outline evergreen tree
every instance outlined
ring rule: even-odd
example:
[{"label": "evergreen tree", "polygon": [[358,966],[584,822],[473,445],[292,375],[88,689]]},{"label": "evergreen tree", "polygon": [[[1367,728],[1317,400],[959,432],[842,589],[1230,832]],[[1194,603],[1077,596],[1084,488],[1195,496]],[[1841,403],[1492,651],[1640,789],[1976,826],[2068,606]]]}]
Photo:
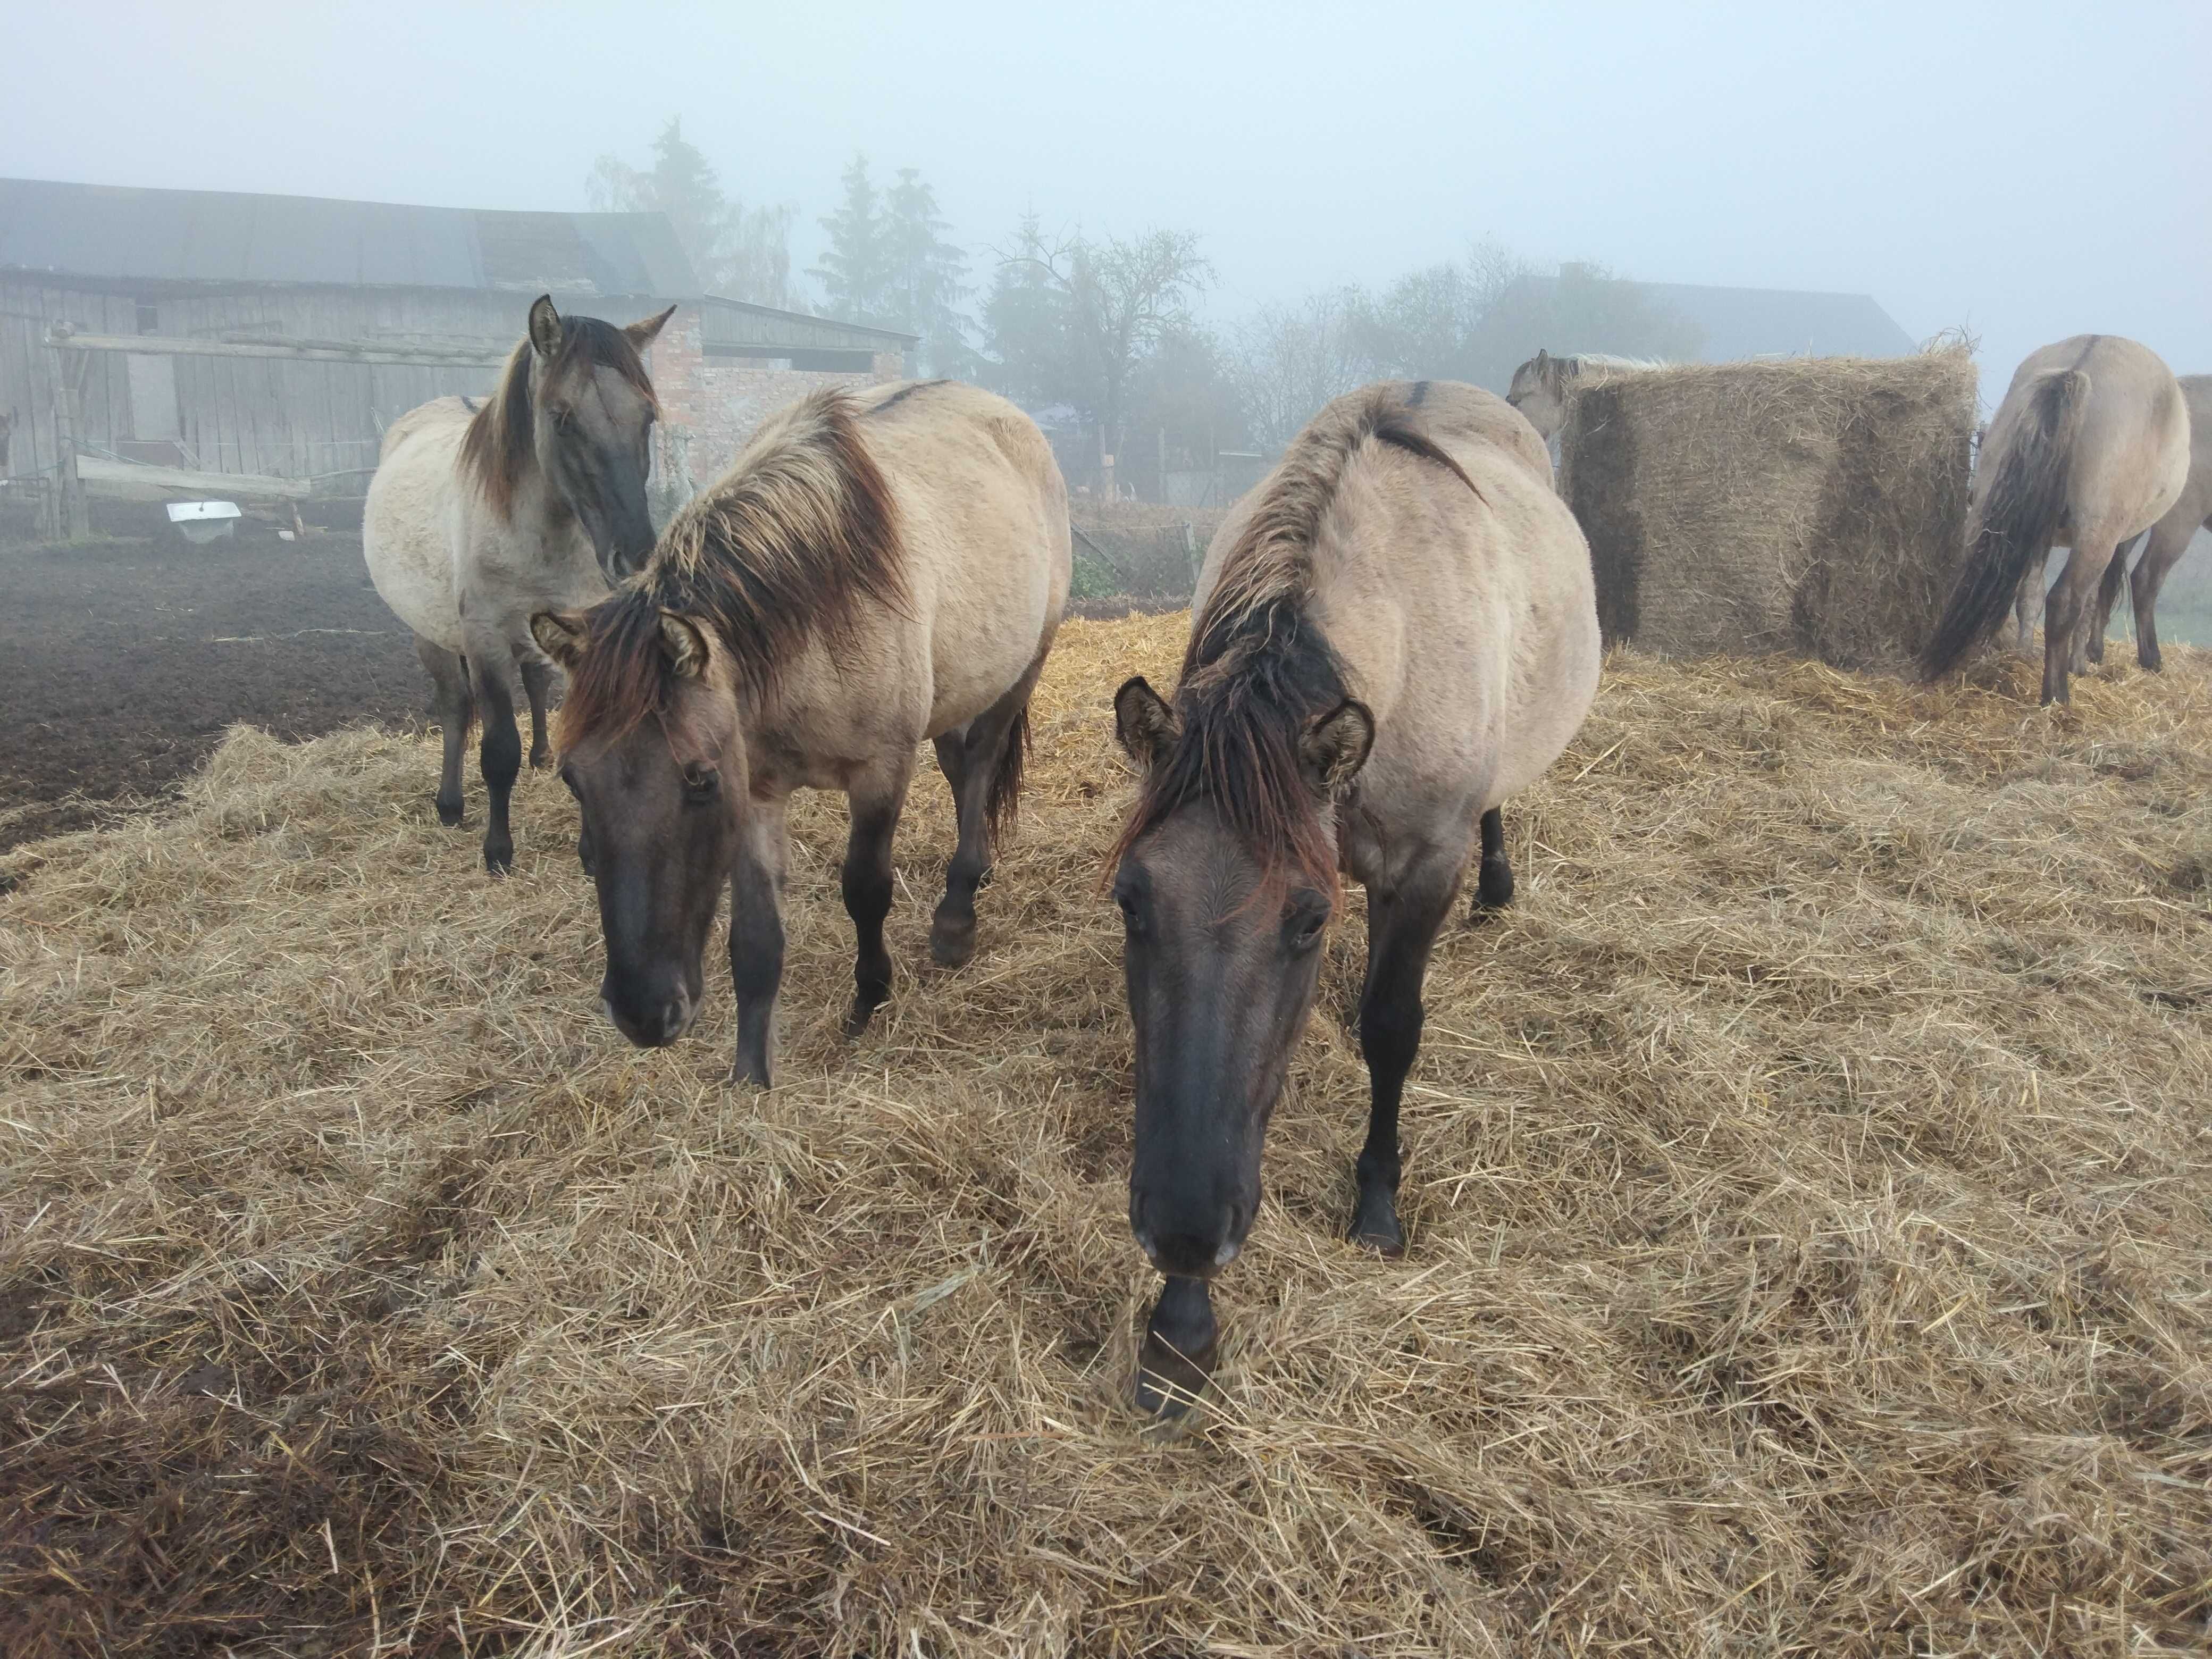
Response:
[{"label": "evergreen tree", "polygon": [[984,383],[1006,395],[1033,405],[1079,399],[1078,376],[1074,367],[1067,291],[1054,275],[1051,260],[1054,251],[1042,233],[1040,217],[1031,210],[1019,220],[1011,246],[1000,254],[981,319],[988,352],[976,368]]},{"label": "evergreen tree", "polygon": [[836,210],[819,222],[830,240],[819,264],[808,270],[823,289],[829,314],[849,321],[879,324],[886,313],[892,275],[887,234],[887,215],[881,197],[870,178],[866,155],[857,153],[842,176],[843,200]]},{"label": "evergreen tree", "polygon": [[920,335],[927,373],[946,375],[966,372],[972,355],[967,339],[968,319],[957,311],[957,301],[966,295],[967,258],[962,250],[941,239],[949,223],[939,216],[933,191],[914,168],[902,168],[884,205],[881,236],[888,265],[884,319],[890,325]]},{"label": "evergreen tree", "polygon": [[789,234],[798,210],[791,204],[747,208],[726,195],[716,174],[701,151],[683,136],[680,119],[673,117],[653,142],[651,170],[639,171],[612,155],[600,155],[586,185],[592,208],[600,211],[659,211],[666,216],[680,245],[708,292],[763,304],[787,307],[791,303]]}]

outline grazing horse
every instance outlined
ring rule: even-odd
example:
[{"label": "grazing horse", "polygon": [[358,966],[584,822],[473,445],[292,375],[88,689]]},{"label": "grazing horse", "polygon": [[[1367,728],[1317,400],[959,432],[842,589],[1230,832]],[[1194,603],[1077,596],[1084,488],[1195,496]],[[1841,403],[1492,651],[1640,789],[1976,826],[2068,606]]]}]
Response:
[{"label": "grazing horse", "polygon": [[379,594],[416,635],[416,653],[432,680],[445,746],[435,808],[443,824],[462,822],[461,757],[469,724],[481,713],[480,766],[490,799],[483,857],[495,875],[512,867],[509,797],[522,760],[511,676],[518,668],[532,716],[532,765],[545,764],[550,669],[532,641],[527,619],[536,609],[588,604],[641,562],[654,543],[646,501],[649,432],[658,408],[641,355],[674,309],[621,328],[592,317],[564,317],[542,295],[529,310],[527,337],[512,353],[494,396],[479,405],[456,396],[434,400],[399,417],[386,433],[364,509],[363,553]]},{"label": "grazing horse", "polygon": [[1316,993],[1324,934],[1346,871],[1367,888],[1369,954],[1358,1021],[1372,1095],[1351,1238],[1389,1255],[1400,1253],[1398,1108],[1423,1025],[1422,990],[1430,952],[1480,836],[1480,890],[1489,898],[1511,890],[1498,807],[1559,757],[1582,722],[1597,688],[1601,648],[1588,547],[1571,513],[1553,492],[1543,442],[1528,422],[1489,392],[1450,382],[1394,382],[1353,392],[1326,406],[1214,537],[1198,585],[1191,635],[1172,704],[1137,677],[1115,694],[1116,737],[1144,774],[1140,793],[1116,848],[1113,892],[1125,919],[1124,969],[1136,1046],[1131,1229],[1166,1283],[1148,1322],[1137,1397],[1150,1410],[1179,1409],[1211,1374],[1217,1337],[1206,1282],[1238,1254],[1257,1213],[1263,1134]]},{"label": "grazing horse", "polygon": [[[2138,661],[2142,668],[2155,672],[2163,667],[2154,614],[2157,596],[2168,573],[2189,546],[2197,529],[2212,525],[2212,375],[2191,375],[2177,380],[2190,416],[2191,452],[2186,480],[2180,496],[2151,529],[2132,574],[2130,594],[2136,629]],[[2087,659],[2101,662],[2109,617],[2127,572],[2125,548],[2107,565],[2093,621],[2083,631]],[[2039,571],[2031,571],[2031,580],[2041,575]]]},{"label": "grazing horse", "polygon": [[1506,401],[1522,412],[1547,444],[1558,434],[1565,421],[1567,393],[1570,386],[1587,379],[1593,382],[1624,374],[1642,372],[1669,366],[1661,361],[1592,354],[1554,357],[1540,348],[1536,356],[1518,366],[1510,383]]},{"label": "grazing horse", "polygon": [[678,513],[644,569],[585,614],[541,612],[531,623],[538,643],[571,677],[559,724],[562,777],[580,804],[580,854],[596,885],[606,952],[602,1006],[633,1043],[666,1045],[687,1030],[702,1002],[702,955],[723,882],[732,896],[729,957],[738,1012],[733,1081],[769,1084],[773,1014],[782,970],[787,798],[799,787],[843,791],[852,812],[842,891],[859,937],[848,1035],[858,1036],[889,995],[892,965],[882,934],[892,894],[892,844],[920,741],[931,738],[955,801],[958,836],[930,936],[934,959],[957,967],[974,951],[975,896],[1000,828],[1013,817],[1027,742],[1027,707],[1066,604],[1072,572],[1066,488],[1046,440],[1018,409],[980,388],[941,380],[811,394],[770,419],[723,477]]},{"label": "grazing horse", "polygon": [[2077,635],[2118,548],[2159,520],[2179,500],[2188,478],[2191,437],[2190,414],[2173,374],[2149,349],[2123,337],[2089,334],[2040,348],[2021,363],[1977,452],[1966,562],[1919,662],[1924,678],[1938,678],[1995,634],[2031,573],[2042,568],[2054,544],[2073,550],[2047,601],[2041,702],[2069,702],[2069,672],[2086,644]]}]

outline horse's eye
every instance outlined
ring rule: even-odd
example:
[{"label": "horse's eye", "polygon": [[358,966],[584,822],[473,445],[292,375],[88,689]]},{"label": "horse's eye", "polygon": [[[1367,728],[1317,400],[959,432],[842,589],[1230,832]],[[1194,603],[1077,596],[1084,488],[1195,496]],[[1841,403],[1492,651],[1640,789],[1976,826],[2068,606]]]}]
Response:
[{"label": "horse's eye", "polygon": [[1125,891],[1115,893],[1115,897],[1124,921],[1126,931],[1133,937],[1143,933],[1143,917],[1137,900],[1133,895]]},{"label": "horse's eye", "polygon": [[688,800],[696,804],[702,804],[714,799],[720,790],[720,774],[714,768],[696,763],[685,767],[684,773],[684,793]]},{"label": "horse's eye", "polygon": [[1321,940],[1330,918],[1331,911],[1327,901],[1316,898],[1296,905],[1286,921],[1292,949],[1301,951],[1309,950]]}]

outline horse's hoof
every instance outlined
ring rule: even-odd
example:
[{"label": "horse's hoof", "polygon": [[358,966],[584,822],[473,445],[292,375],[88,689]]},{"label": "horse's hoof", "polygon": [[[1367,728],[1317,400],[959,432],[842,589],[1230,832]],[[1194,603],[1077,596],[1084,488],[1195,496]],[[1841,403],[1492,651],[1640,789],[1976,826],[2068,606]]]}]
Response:
[{"label": "horse's hoof", "polygon": [[514,860],[514,852],[511,845],[502,849],[487,846],[483,854],[485,866],[489,873],[496,877],[504,877],[511,872]]},{"label": "horse's hoof", "polygon": [[1510,863],[1504,858],[1493,860],[1485,858],[1480,864],[1476,888],[1474,908],[1478,911],[1502,909],[1510,904],[1515,894],[1515,879]]},{"label": "horse's hoof", "polygon": [[1386,1200],[1362,1203],[1347,1233],[1349,1243],[1390,1260],[1403,1256],[1406,1248],[1405,1234],[1395,1212],[1395,1204]]},{"label": "horse's hoof", "polygon": [[461,803],[439,800],[434,804],[438,819],[442,826],[448,829],[459,828],[462,823],[464,817],[464,808]]},{"label": "horse's hoof", "polygon": [[940,967],[950,969],[963,967],[972,958],[975,950],[975,922],[972,917],[951,921],[941,917],[933,922],[931,933],[931,951],[933,960]]},{"label": "horse's hoof", "polygon": [[848,1040],[856,1040],[865,1035],[872,1023],[873,1014],[887,998],[872,1000],[857,996],[850,1007],[842,1025],[843,1034]]},{"label": "horse's hoof", "polygon": [[1148,1333],[1140,1351],[1133,1392],[1134,1403],[1139,1411],[1164,1423],[1178,1422],[1194,1410],[1209,1382],[1216,1356],[1216,1345],[1210,1345],[1198,1356],[1186,1356],[1159,1338]]},{"label": "horse's hoof", "polygon": [[551,756],[549,750],[533,750],[530,754],[529,763],[533,770],[544,770],[551,765]]},{"label": "horse's hoof", "polygon": [[2153,672],[2162,672],[2162,653],[2155,652],[2147,653],[2139,653],[2139,665],[2144,671]]}]

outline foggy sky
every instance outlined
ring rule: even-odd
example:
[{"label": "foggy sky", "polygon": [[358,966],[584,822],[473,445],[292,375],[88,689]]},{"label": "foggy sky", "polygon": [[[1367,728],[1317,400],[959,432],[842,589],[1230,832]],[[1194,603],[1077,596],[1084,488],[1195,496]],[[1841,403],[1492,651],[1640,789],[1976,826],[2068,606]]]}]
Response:
[{"label": "foggy sky", "polygon": [[1491,235],[1533,259],[1592,258],[1639,279],[1870,292],[1915,337],[1960,324],[1982,336],[1985,399],[2035,344],[2092,330],[2141,337],[2184,374],[2212,368],[2212,3],[1707,7],[1686,22],[1673,5],[1068,5],[863,6],[811,2],[654,15],[646,8],[546,5],[508,13],[461,5],[214,6],[15,9],[9,27],[9,100],[0,111],[0,174],[106,183],[279,192],[471,207],[580,209],[587,172],[605,150],[641,165],[660,124],[677,113],[737,197],[799,204],[799,265],[811,261],[849,155],[923,170],[985,281],[990,246],[1032,204],[1050,227],[1125,233],[1158,225],[1198,229],[1220,278],[1205,308],[1218,321],[1330,283],[1380,283]]}]

